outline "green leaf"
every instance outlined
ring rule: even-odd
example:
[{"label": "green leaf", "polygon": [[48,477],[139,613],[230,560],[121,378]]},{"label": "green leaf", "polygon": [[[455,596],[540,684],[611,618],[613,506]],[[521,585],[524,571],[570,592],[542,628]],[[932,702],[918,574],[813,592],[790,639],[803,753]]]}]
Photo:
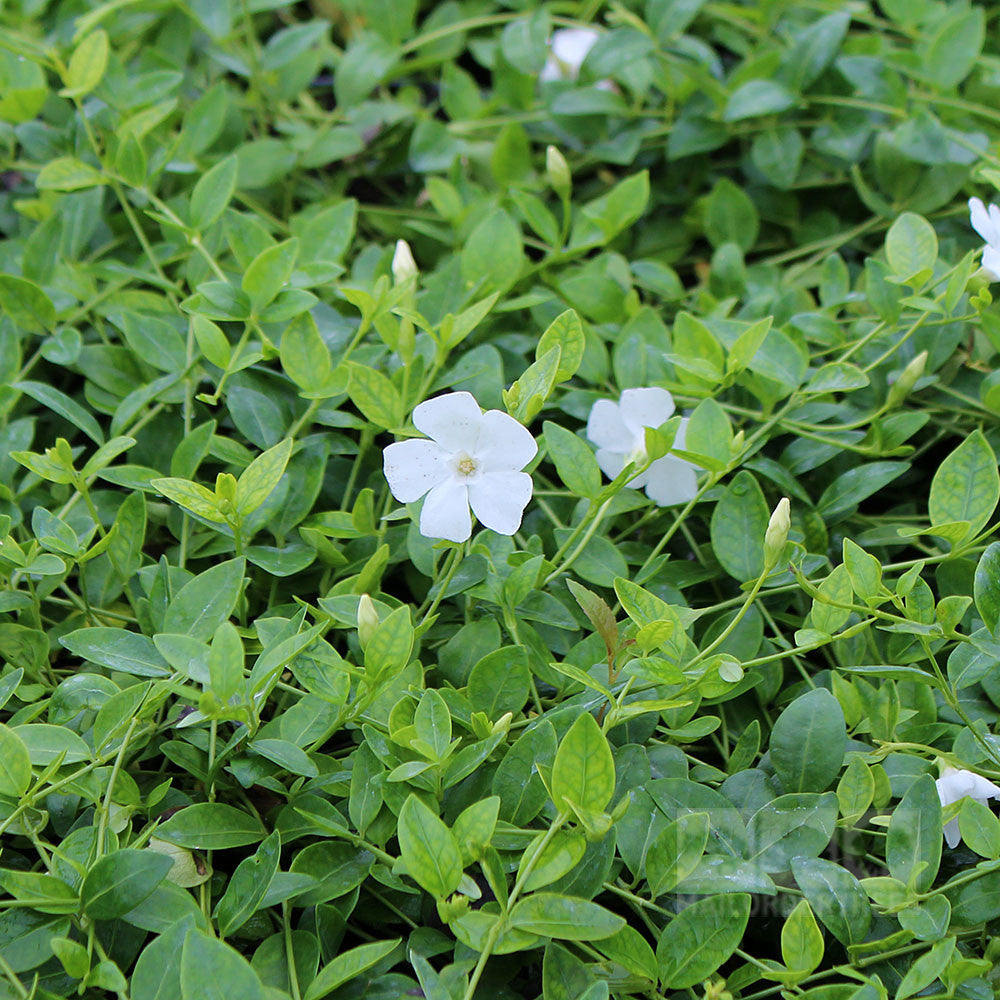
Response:
[{"label": "green leaf", "polygon": [[171,675],[169,665],[157,650],[152,640],[144,635],[118,628],[101,626],[75,630],[59,638],[60,644],[74,654],[96,664],[137,676],[148,677],[163,677]]},{"label": "green leaf", "polygon": [[570,490],[578,496],[589,499],[594,498],[601,490],[601,472],[590,446],[577,435],[555,423],[546,420],[543,426],[543,432],[548,453],[555,465],[561,479]]},{"label": "green leaf", "polygon": [[400,811],[397,831],[402,859],[411,877],[429,893],[439,899],[447,897],[457,889],[462,876],[462,863],[460,850],[453,834],[437,816],[415,795],[411,794]]},{"label": "green leaf", "polygon": [[1000,627],[1000,542],[994,542],[987,547],[981,556],[977,565],[974,578],[974,594],[976,607],[985,625],[996,638]]},{"label": "green leaf", "polygon": [[[706,235],[714,248],[733,241],[745,252],[750,250],[756,241],[759,230],[759,216],[756,208],[747,194],[727,178],[721,178],[714,186],[706,204],[705,223]],[[771,322],[769,318],[764,325],[765,333]],[[750,351],[749,358],[756,352]]]},{"label": "green leaf", "polygon": [[264,307],[271,303],[287,283],[295,267],[299,248],[299,240],[292,238],[261,251],[245,271],[240,287],[249,297],[253,313],[260,313]]},{"label": "green leaf", "polygon": [[926,954],[920,956],[908,970],[896,990],[896,1000],[904,1000],[922,991],[942,975],[945,969],[951,961],[956,949],[956,938],[952,936],[936,942]]},{"label": "green leaf", "polygon": [[204,316],[195,314],[191,319],[192,327],[198,347],[205,359],[219,368],[227,369],[231,361],[231,348],[228,340],[220,327]]},{"label": "green leaf", "polygon": [[148,850],[139,850],[126,848],[101,857],[86,874],[81,887],[81,905],[84,913],[93,919],[105,920],[119,917],[133,909],[149,896],[170,870],[174,860],[163,854]]},{"label": "green leaf", "polygon": [[719,500],[713,512],[710,525],[713,550],[719,562],[730,575],[741,581],[757,579],[764,570],[764,536],[769,522],[770,512],[762,491],[754,476],[743,469],[736,475]]},{"label": "green leaf", "polygon": [[844,714],[837,700],[826,689],[816,688],[799,697],[788,706],[775,721],[771,736],[770,751],[771,763],[787,792],[825,791],[840,771],[843,761],[847,740]]},{"label": "green leaf", "polygon": [[871,907],[868,897],[857,878],[839,864],[820,858],[797,858],[792,860],[792,871],[796,881],[815,913],[836,938],[845,946],[863,941],[867,935],[872,919]]},{"label": "green leaf", "polygon": [[217,904],[213,915],[218,922],[220,936],[227,937],[242,926],[256,912],[267,893],[278,870],[281,844],[279,833],[275,831],[262,842],[255,853],[241,862],[232,873],[223,895]]},{"label": "green leaf", "polygon": [[520,229],[511,217],[502,209],[498,209],[481,221],[465,240],[460,256],[462,276],[467,285],[485,291],[497,289],[506,291],[518,278],[524,262],[522,237]]},{"label": "green leaf", "polygon": [[780,796],[765,804],[751,817],[747,827],[750,844],[749,857],[767,873],[787,871],[793,858],[817,856],[828,846],[834,833],[837,817],[837,800],[834,794],[793,793]]},{"label": "green leaf", "polygon": [[361,945],[340,954],[325,966],[307,988],[303,996],[303,1000],[321,1000],[334,990],[353,979],[391,954],[400,943],[400,938],[390,940],[373,942]]},{"label": "green leaf", "polygon": [[30,758],[28,749],[21,738],[5,725],[0,724],[0,795],[16,799],[20,798],[29,787],[32,777]]},{"label": "green leaf", "polygon": [[69,61],[64,79],[66,86],[61,95],[79,98],[84,96],[96,88],[105,74],[109,55],[109,46],[107,34],[104,30],[98,29],[85,37],[76,47]]},{"label": "green leaf", "polygon": [[926,892],[932,885],[937,874],[942,852],[942,825],[941,806],[934,780],[930,775],[924,774],[914,780],[892,814],[886,837],[886,860],[891,875],[903,883],[912,884],[917,891]]},{"label": "green leaf", "polygon": [[196,930],[186,936],[180,958],[181,1000],[265,1000],[265,989],[257,974],[241,954],[217,938]]},{"label": "green leaf", "polygon": [[671,920],[660,936],[656,952],[661,982],[670,989],[677,990],[697,985],[714,973],[733,953],[741,941],[750,914],[750,895],[742,893],[714,896],[692,903]]},{"label": "green leaf", "polygon": [[351,400],[366,418],[379,427],[385,429],[392,429],[402,426],[404,412],[403,401],[398,391],[393,384],[384,374],[370,366],[349,362],[350,380],[348,391]]},{"label": "green leaf", "polygon": [[285,472],[294,444],[292,438],[287,438],[261,454],[246,468],[237,481],[235,506],[238,517],[245,519],[262,505],[277,486]]},{"label": "green leaf", "polygon": [[535,348],[536,361],[557,345],[560,349],[559,362],[555,377],[556,382],[561,383],[575,375],[584,357],[585,339],[582,324],[575,310],[569,309],[557,316],[544,331]]},{"label": "green leaf", "polygon": [[509,926],[528,933],[551,938],[587,941],[608,937],[620,931],[625,925],[625,919],[595,903],[582,899],[546,892],[535,892],[515,904],[508,918]]},{"label": "green leaf", "polygon": [[723,112],[723,121],[734,122],[765,115],[777,114],[795,106],[798,98],[781,84],[773,80],[755,79],[743,84],[730,96]]},{"label": "green leaf", "polygon": [[995,454],[982,432],[977,429],[967,436],[961,444],[945,458],[935,473],[930,485],[929,512],[932,526],[964,521],[970,523],[964,538],[973,537],[984,527],[993,513],[1000,498],[1000,475]]},{"label": "green leaf", "polygon": [[240,809],[222,802],[203,802],[184,807],[156,829],[156,836],[180,847],[208,850],[220,850],[243,846],[261,841],[266,833],[259,822]]},{"label": "green leaf", "polygon": [[57,389],[43,383],[32,381],[21,381],[13,383],[12,387],[35,399],[82,431],[98,445],[104,444],[104,436],[99,425],[92,415],[77,402]]},{"label": "green leaf", "polygon": [[978,6],[965,9],[959,7],[950,11],[926,40],[920,61],[923,72],[941,88],[954,88],[965,79],[978,62],[985,41],[986,11]]},{"label": "green leaf", "polygon": [[320,393],[329,381],[332,371],[330,352],[320,334],[315,321],[310,313],[303,313],[291,322],[282,336],[280,346],[281,364],[286,373],[306,394]]},{"label": "green leaf", "polygon": [[219,218],[229,203],[235,190],[238,170],[238,161],[235,155],[229,155],[217,163],[199,178],[192,192],[189,211],[190,226],[198,232],[203,232]]},{"label": "green leaf", "polygon": [[53,329],[56,319],[55,307],[45,292],[37,284],[24,278],[8,274],[0,274],[0,310],[11,318],[15,325],[29,333],[46,334]]},{"label": "green leaf", "polygon": [[607,739],[593,716],[587,711],[578,717],[561,741],[553,764],[551,782],[552,795],[557,808],[565,809],[568,802],[594,812],[603,811],[612,798],[615,786],[615,773],[613,757]]},{"label": "green leaf", "polygon": [[649,846],[645,860],[646,876],[651,896],[655,898],[671,890],[695,871],[707,844],[710,827],[709,814],[702,812],[681,814],[661,831]]},{"label": "green leaf", "polygon": [[897,218],[888,231],[885,244],[887,260],[893,275],[901,279],[912,279],[932,269],[938,254],[938,242],[934,228],[925,218],[912,212],[905,212]]},{"label": "green leaf", "polygon": [[792,971],[805,973],[812,972],[822,961],[824,950],[824,942],[823,937],[807,900],[803,899],[798,902],[786,919],[781,931],[781,952],[784,963]]},{"label": "green leaf", "polygon": [[876,598],[880,591],[882,572],[881,564],[877,557],[867,552],[850,539],[845,537],[843,543],[843,562],[850,581],[853,592],[865,600]]},{"label": "green leaf", "polygon": [[531,675],[527,650],[523,647],[511,647],[507,646],[488,654],[475,664],[470,672],[467,683],[467,695],[473,710],[483,712],[492,720],[498,720],[507,712],[517,713],[524,707],[530,695]]},{"label": "green leaf", "polygon": [[180,589],[167,608],[163,628],[165,632],[186,634],[203,641],[208,640],[222,622],[229,619],[242,593],[246,566],[243,557],[224,562],[212,567],[191,580]]},{"label": "green leaf", "polygon": [[40,190],[50,190],[66,192],[84,189],[104,184],[105,180],[101,173],[90,165],[70,156],[64,156],[48,161],[40,171],[35,181],[36,187]]},{"label": "green leaf", "polygon": [[160,493],[185,509],[211,522],[221,524],[226,523],[226,518],[219,508],[219,500],[214,493],[197,483],[181,478],[171,477],[150,480],[150,485]]}]

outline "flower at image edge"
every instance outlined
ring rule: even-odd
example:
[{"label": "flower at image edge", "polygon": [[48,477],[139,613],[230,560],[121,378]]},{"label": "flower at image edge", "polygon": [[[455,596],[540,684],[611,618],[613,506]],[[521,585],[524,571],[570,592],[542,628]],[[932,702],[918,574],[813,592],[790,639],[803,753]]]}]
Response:
[{"label": "flower at image edge", "polygon": [[[600,467],[607,477],[613,480],[630,460],[642,460],[645,455],[644,428],[658,427],[669,419],[676,408],[669,391],[656,387],[626,389],[617,403],[609,400],[599,400],[592,406],[587,425],[587,438],[597,446],[596,458]],[[668,506],[687,502],[697,494],[696,467],[675,455],[666,455],[654,461],[649,468],[629,481],[628,486],[635,489],[645,488],[646,495],[659,506]],[[685,417],[680,423],[674,442],[675,448],[684,449],[687,421]]]},{"label": "flower at image edge", "polygon": [[[936,781],[937,792],[943,808],[965,797],[971,798],[984,804],[991,798],[1000,798],[1000,787],[981,776],[965,769],[957,769],[946,766]],[[958,818],[956,818],[949,821],[944,828],[944,836],[949,848],[955,848],[961,840]]]},{"label": "flower at image edge", "polygon": [[466,391],[437,396],[418,405],[412,413],[413,424],[427,439],[411,439],[388,445],[383,454],[384,474],[394,497],[401,503],[411,503],[425,496],[418,527],[423,536],[461,542],[470,538],[472,527],[470,509],[485,527],[502,534],[513,535],[520,527],[524,509],[533,493],[531,476],[521,471],[536,455],[538,446],[528,430],[507,414],[497,410],[482,412],[474,397]]},{"label": "flower at image edge", "polygon": [[973,227],[986,243],[982,255],[982,267],[989,272],[993,280],[1000,280],[1000,208],[993,204],[986,206],[980,198],[969,198],[970,221]]}]

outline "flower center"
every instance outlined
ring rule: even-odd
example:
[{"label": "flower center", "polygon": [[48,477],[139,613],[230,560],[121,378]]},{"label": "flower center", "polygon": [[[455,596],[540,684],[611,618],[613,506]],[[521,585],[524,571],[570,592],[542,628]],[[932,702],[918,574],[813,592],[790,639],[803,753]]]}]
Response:
[{"label": "flower center", "polygon": [[460,477],[467,478],[473,477],[479,470],[479,466],[476,460],[467,454],[462,452],[457,458],[455,465],[455,471]]}]

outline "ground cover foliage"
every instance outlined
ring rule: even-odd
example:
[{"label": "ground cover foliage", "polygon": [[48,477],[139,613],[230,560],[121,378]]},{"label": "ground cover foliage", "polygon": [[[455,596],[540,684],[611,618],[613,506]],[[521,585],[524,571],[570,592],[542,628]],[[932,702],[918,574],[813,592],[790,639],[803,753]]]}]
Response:
[{"label": "ground cover foliage", "polygon": [[[547,4],[460,0],[12,2],[0,8],[0,690],[0,996],[120,996],[140,1000],[382,998],[810,997],[824,1000],[993,995],[1000,905],[1000,823],[985,802],[1000,774],[997,504],[1000,322],[965,201],[996,190],[1000,64],[985,5],[916,1],[739,3],[663,0]],[[414,435],[413,408],[443,392],[465,392],[525,425],[539,443],[524,520],[511,536],[478,527],[466,543],[423,537],[418,503],[398,504],[383,475],[383,449]],[[678,415],[647,432],[631,468],[609,483],[584,432],[593,404],[650,386],[671,392]],[[694,496],[661,508],[624,481],[670,448],[699,471]],[[548,63],[553,31],[596,27],[583,63]]]}]

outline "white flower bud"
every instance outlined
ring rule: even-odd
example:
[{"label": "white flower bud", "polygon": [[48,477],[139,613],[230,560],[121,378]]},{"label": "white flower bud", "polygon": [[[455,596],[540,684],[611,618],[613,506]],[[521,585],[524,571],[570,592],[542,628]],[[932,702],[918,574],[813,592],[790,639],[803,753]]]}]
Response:
[{"label": "white flower bud", "polygon": [[380,622],[378,613],[371,598],[368,594],[362,594],[359,601],[357,615],[357,625],[358,635],[360,646],[364,649],[372,637]]},{"label": "white flower bud", "polygon": [[916,355],[906,366],[892,385],[889,390],[887,398],[887,408],[892,408],[899,405],[909,394],[916,383],[924,373],[929,352],[925,350]]},{"label": "white flower bud", "polygon": [[399,285],[418,275],[419,271],[408,243],[402,239],[398,239],[396,245],[391,266],[394,282]]},{"label": "white flower bud", "polygon": [[572,185],[572,179],[570,169],[566,160],[558,148],[553,145],[548,145],[546,152],[546,173],[549,184],[559,197],[564,200],[569,197]]},{"label": "white flower bud", "polygon": [[764,560],[767,571],[773,568],[781,556],[788,538],[791,524],[790,517],[790,500],[785,497],[780,500],[771,516],[764,538]]}]

